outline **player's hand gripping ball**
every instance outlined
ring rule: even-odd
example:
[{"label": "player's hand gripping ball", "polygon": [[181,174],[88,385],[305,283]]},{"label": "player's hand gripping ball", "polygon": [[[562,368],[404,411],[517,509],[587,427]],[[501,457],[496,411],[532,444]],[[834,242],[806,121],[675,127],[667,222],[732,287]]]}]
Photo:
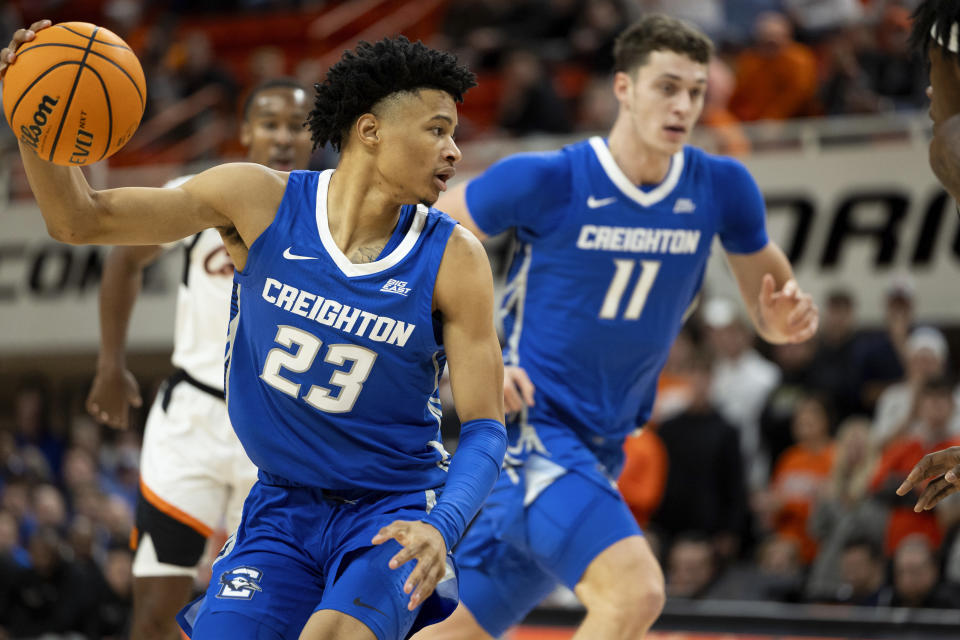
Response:
[{"label": "player's hand gripping ball", "polygon": [[32,148],[40,158],[61,165],[87,165],[113,155],[132,137],[143,115],[146,97],[145,77],[137,57],[121,38],[104,28],[84,22],[65,22],[37,31],[36,37],[19,48],[3,79],[3,102],[6,119],[23,145]]}]

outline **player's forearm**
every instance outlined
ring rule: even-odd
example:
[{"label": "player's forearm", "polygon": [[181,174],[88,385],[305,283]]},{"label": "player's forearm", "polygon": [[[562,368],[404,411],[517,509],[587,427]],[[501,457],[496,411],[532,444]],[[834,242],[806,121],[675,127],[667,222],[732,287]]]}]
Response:
[{"label": "player's forearm", "polygon": [[[449,550],[458,541],[467,526],[479,510],[497,479],[506,449],[506,433],[503,423],[502,362],[495,339],[482,341],[467,354],[455,346],[460,342],[452,339],[451,382],[457,411],[462,423],[459,442],[448,473],[448,477],[442,496],[426,521],[436,527],[443,536]],[[471,365],[465,367],[459,363],[468,355]]]},{"label": "player's forearm", "polygon": [[955,200],[960,201],[960,113],[943,121],[936,126],[929,150],[929,159],[932,170],[945,188]]},{"label": "player's forearm", "polygon": [[506,432],[501,420],[478,419],[466,422],[462,425],[459,442],[448,472],[448,477],[439,501],[424,521],[438,529],[443,537],[448,551],[456,544],[478,511],[497,480],[507,444]]},{"label": "player's forearm", "polygon": [[73,244],[82,244],[92,235],[90,229],[95,228],[97,222],[95,211],[95,192],[89,185],[78,167],[59,166],[40,159],[32,149],[25,148],[21,141],[20,146],[21,157],[31,189],[38,204],[50,235],[56,240]]},{"label": "player's forearm", "polygon": [[105,262],[99,297],[100,329],[101,345],[98,360],[98,369],[125,368],[125,353],[128,327],[133,308],[142,286],[142,267],[131,260],[122,248],[115,248],[109,253]]}]

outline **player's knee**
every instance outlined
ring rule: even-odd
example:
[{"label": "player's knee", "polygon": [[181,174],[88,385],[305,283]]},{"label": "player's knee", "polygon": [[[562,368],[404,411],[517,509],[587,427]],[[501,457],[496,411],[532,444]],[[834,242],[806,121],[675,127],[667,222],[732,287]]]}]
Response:
[{"label": "player's knee", "polygon": [[651,589],[639,589],[623,593],[619,596],[608,601],[596,601],[589,605],[585,603],[589,613],[602,617],[609,625],[611,629],[616,629],[618,633],[617,640],[631,640],[637,638],[641,638],[656,620],[662,610],[665,600],[663,590]]},{"label": "player's knee", "polygon": [[666,599],[663,573],[657,564],[651,567],[646,563],[638,562],[624,568],[617,578],[602,584],[592,584],[588,582],[582,582],[576,586],[576,594],[590,613],[599,614],[615,623],[615,627],[621,631],[620,637],[625,639],[641,637],[658,618],[663,609]]},{"label": "player's knee", "polygon": [[636,595],[634,600],[637,605],[638,622],[646,629],[654,623],[661,613],[664,607],[666,600],[665,587],[662,574],[658,574],[657,578],[647,581],[643,589]]},{"label": "player's knee", "polygon": [[653,580],[642,580],[605,593],[591,593],[589,589],[578,587],[576,592],[588,611],[601,613],[606,617],[618,620],[618,627],[625,630],[632,630],[623,637],[636,637],[636,632],[648,629],[661,613],[665,603],[665,591],[662,581],[658,583]]}]

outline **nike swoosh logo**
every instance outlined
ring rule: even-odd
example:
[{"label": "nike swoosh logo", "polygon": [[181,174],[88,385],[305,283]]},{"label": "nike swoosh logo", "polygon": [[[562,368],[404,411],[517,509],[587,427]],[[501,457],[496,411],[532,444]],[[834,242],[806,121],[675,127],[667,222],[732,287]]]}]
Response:
[{"label": "nike swoosh logo", "polygon": [[284,258],[291,260],[309,260],[318,259],[317,257],[311,256],[303,256],[294,254],[290,252],[291,247],[288,247],[282,254]]},{"label": "nike swoosh logo", "polygon": [[387,616],[383,612],[376,608],[371,605],[362,602],[359,598],[355,598],[353,602],[354,605],[357,606],[373,610],[382,615]]},{"label": "nike swoosh logo", "polygon": [[587,200],[587,206],[592,209],[603,207],[613,203],[618,199],[615,197],[609,197],[601,199],[597,199],[590,195]]}]

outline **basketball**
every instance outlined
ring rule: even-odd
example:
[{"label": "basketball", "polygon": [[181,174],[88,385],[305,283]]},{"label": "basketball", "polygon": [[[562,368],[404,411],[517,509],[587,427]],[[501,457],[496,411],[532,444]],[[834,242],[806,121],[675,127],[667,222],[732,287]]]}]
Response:
[{"label": "basketball", "polygon": [[85,22],[64,22],[39,31],[34,39],[18,49],[15,62],[9,67],[3,80],[3,102],[6,119],[21,142],[35,151],[42,159],[61,165],[83,166],[101,160],[117,152],[132,136],[139,124],[145,108],[146,92],[145,79],[139,60],[123,40],[109,30]]}]

